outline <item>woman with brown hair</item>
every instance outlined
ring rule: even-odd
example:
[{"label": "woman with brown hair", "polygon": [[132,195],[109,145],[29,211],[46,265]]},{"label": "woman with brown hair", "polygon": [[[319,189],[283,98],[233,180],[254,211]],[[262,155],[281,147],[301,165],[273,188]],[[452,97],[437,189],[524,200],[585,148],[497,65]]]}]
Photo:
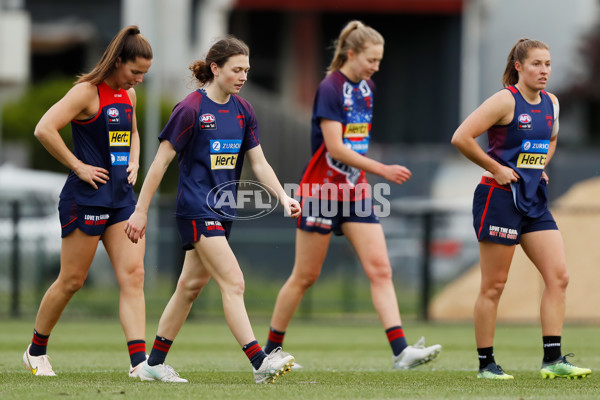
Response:
[{"label": "woman with brown hair", "polygon": [[[84,284],[98,245],[101,239],[111,260],[120,288],[120,318],[127,342],[131,364],[129,376],[137,376],[138,366],[145,358],[145,304],[143,288],[144,282],[144,244],[134,246],[124,234],[124,225],[135,208],[136,202],[133,186],[136,182],[139,166],[140,142],[135,113],[136,101],[135,85],[142,82],[151,65],[153,56],[150,44],[141,34],[137,26],[128,26],[120,31],[112,40],[98,63],[90,73],[81,75],[71,90],[46,112],[37,125],[34,134],[48,151],[71,171],[60,195],[59,210],[62,232],[61,265],[58,277],[44,295],[37,314],[32,341],[23,355],[24,366],[37,376],[56,376],[46,353],[49,336],[70,299]],[[71,122],[74,147],[72,152],[66,145],[59,131]]]}]

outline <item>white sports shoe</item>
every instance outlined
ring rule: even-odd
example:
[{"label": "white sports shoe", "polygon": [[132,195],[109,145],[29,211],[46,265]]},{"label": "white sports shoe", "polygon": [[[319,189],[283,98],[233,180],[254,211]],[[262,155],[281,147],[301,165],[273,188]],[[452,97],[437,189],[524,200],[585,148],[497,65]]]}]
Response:
[{"label": "white sports shoe", "polygon": [[293,356],[287,353],[283,355],[280,347],[278,347],[269,354],[267,356],[263,361],[259,369],[257,370],[253,370],[256,383],[274,383],[277,376],[286,374],[293,366],[295,360]]},{"label": "white sports shoe", "polygon": [[[303,366],[298,363],[294,361],[294,364],[291,366],[291,370],[299,370],[304,368]],[[280,354],[280,357],[284,358],[291,355],[281,349],[278,353]],[[275,351],[274,349],[273,353]]]},{"label": "white sports shoe", "polygon": [[410,369],[435,359],[440,353],[442,349],[442,346],[438,344],[427,347],[425,347],[425,338],[421,337],[419,341],[413,345],[408,346],[398,355],[393,357],[394,368],[402,370]]},{"label": "white sports shoe", "polygon": [[23,355],[23,361],[26,369],[30,370],[33,375],[38,376],[56,376],[49,361],[49,355],[33,356],[29,354],[31,343],[27,348]]},{"label": "white sports shoe", "polygon": [[[140,378],[139,373],[141,369],[142,363],[144,362],[140,363],[134,367],[130,366],[132,365],[130,363],[129,372],[129,377],[134,378]],[[147,360],[149,356],[147,353],[146,356],[146,360]]]},{"label": "white sports shoe", "polygon": [[144,362],[138,365],[138,374],[139,378],[143,381],[153,381],[153,380],[166,382],[187,383],[188,380],[181,378],[177,372],[170,366],[165,364],[160,364],[153,366],[149,366],[145,360]]}]

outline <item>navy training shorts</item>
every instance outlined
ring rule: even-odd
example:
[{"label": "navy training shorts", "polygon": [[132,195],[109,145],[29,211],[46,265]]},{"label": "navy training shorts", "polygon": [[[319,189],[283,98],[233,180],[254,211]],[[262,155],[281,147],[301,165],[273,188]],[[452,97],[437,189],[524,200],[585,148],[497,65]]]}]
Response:
[{"label": "navy training shorts", "polygon": [[549,210],[545,211],[540,217],[534,218],[527,217],[519,212],[514,204],[512,192],[509,185],[500,185],[492,178],[484,176],[474,191],[473,206],[473,224],[478,241],[486,240],[496,243],[508,245],[514,245],[520,243],[520,235],[531,232],[546,230],[558,230],[557,224]]},{"label": "navy training shorts", "polygon": [[60,199],[58,208],[59,210],[59,216],[62,230],[61,237],[65,237],[78,228],[87,235],[94,236],[101,236],[105,232],[107,227],[128,219],[135,210],[135,204],[119,208],[114,208],[95,206],[81,206],[77,204],[74,198],[64,200]]},{"label": "navy training shorts", "polygon": [[182,247],[185,251],[194,249],[194,243],[200,240],[201,236],[209,237],[224,236],[228,240],[232,227],[233,221],[206,220],[204,219],[190,219],[176,218],[177,226],[182,244]]},{"label": "navy training shorts", "polygon": [[323,199],[309,198],[302,198],[301,206],[302,208],[302,214],[298,221],[298,228],[304,231],[325,234],[333,233],[338,236],[343,236],[342,224],[347,222],[368,223],[380,223],[379,219],[374,210],[372,202],[372,198],[365,198],[353,202],[349,201],[345,202],[344,201]]}]

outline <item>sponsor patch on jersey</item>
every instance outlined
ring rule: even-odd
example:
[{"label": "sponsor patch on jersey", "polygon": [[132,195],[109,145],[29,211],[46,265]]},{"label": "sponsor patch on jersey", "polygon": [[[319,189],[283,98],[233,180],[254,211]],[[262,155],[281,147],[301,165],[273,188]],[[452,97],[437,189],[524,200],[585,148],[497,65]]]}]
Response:
[{"label": "sponsor patch on jersey", "polygon": [[521,151],[523,152],[536,153],[547,154],[550,144],[550,140],[523,140],[522,142]]},{"label": "sponsor patch on jersey", "polygon": [[107,110],[108,122],[109,123],[119,123],[120,121],[119,114],[119,110],[116,108],[112,107]]},{"label": "sponsor patch on jersey", "polygon": [[241,147],[242,140],[210,140],[211,153],[238,153]]},{"label": "sponsor patch on jersey", "polygon": [[544,169],[545,164],[547,156],[546,154],[534,153],[520,153],[517,162],[517,168],[534,169]]},{"label": "sponsor patch on jersey", "polygon": [[238,154],[211,154],[211,169],[215,170],[216,169],[234,169],[236,165]]},{"label": "sponsor patch on jersey", "polygon": [[368,150],[369,144],[369,140],[365,138],[365,139],[357,141],[355,140],[345,140],[344,143],[345,146],[350,149],[361,154],[365,154]]},{"label": "sponsor patch on jersey", "polygon": [[129,156],[129,152],[111,152],[111,164],[114,165],[128,165]]},{"label": "sponsor patch on jersey", "polygon": [[131,132],[129,131],[109,131],[109,140],[110,146],[130,146],[130,136]]},{"label": "sponsor patch on jersey", "polygon": [[344,133],[344,138],[361,138],[368,137],[369,133],[369,123],[350,123],[346,125]]},{"label": "sponsor patch on jersey", "polygon": [[532,129],[532,117],[528,114],[525,113],[518,116],[518,128],[521,129]]},{"label": "sponsor patch on jersey", "polygon": [[212,130],[216,129],[216,119],[214,115],[212,114],[206,113],[208,114],[202,114],[199,118],[200,125],[201,129],[210,129]]}]

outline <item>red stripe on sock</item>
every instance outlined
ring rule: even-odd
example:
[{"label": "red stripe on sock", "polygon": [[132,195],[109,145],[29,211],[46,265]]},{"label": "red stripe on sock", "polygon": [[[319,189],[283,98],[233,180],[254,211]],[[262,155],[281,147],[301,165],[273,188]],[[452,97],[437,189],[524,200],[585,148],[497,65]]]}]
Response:
[{"label": "red stripe on sock", "polygon": [[129,353],[130,355],[137,352],[146,352],[146,348],[145,343],[136,343],[138,344],[133,344],[129,346],[128,347]]},{"label": "red stripe on sock", "polygon": [[256,344],[245,350],[244,351],[247,356],[249,359],[251,358],[257,353],[262,350],[259,344]]},{"label": "red stripe on sock", "polygon": [[388,332],[387,333],[388,341],[390,342],[397,339],[405,336],[403,329],[398,329]]},{"label": "red stripe on sock", "polygon": [[168,352],[171,346],[165,343],[159,341],[155,341],[153,347],[153,349],[160,350],[158,351]]},{"label": "red stripe on sock", "polygon": [[35,335],[34,334],[32,341],[35,344],[41,346],[47,346],[48,340],[50,338],[41,338]]},{"label": "red stripe on sock", "polygon": [[268,340],[272,342],[281,344],[283,342],[284,334],[279,334],[272,331],[269,331],[268,338]]}]

